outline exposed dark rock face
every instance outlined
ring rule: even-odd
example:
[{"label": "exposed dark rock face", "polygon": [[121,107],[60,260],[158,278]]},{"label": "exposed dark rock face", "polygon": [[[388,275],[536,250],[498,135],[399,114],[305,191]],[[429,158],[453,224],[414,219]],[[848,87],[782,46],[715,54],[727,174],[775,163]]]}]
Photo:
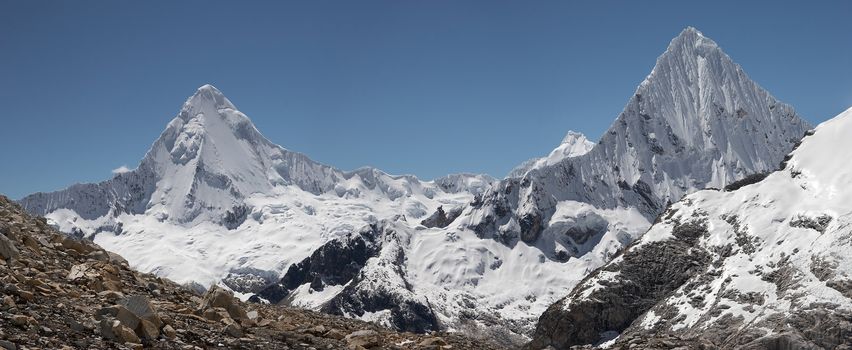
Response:
[{"label": "exposed dark rock face", "polygon": [[742,179],[735,181],[725,186],[724,189],[726,191],[734,191],[742,187],[756,183],[760,182],[768,176],[771,172],[763,172],[759,173],[752,174],[747,176]]},{"label": "exposed dark rock face", "polygon": [[521,240],[527,243],[532,243],[536,241],[540,235],[543,229],[543,219],[541,213],[534,213],[530,214],[527,214],[522,217],[519,222],[521,230],[520,234]]},{"label": "exposed dark rock face", "polygon": [[790,227],[795,227],[811,229],[821,233],[824,233],[828,225],[832,220],[832,216],[825,214],[815,217],[811,217],[804,215],[799,215],[791,219],[789,223]]},{"label": "exposed dark rock face", "polygon": [[246,219],[250,210],[249,206],[243,205],[239,205],[226,212],[222,222],[222,225],[231,230],[235,229],[241,225]]},{"label": "exposed dark rock face", "polygon": [[309,257],[298,263],[291,266],[279,282],[268,286],[249,301],[259,302],[263,298],[273,303],[287,303],[290,292],[307,283],[313,291],[320,291],[329,286],[346,286],[342,291],[320,307],[321,311],[336,315],[362,316],[366,313],[387,313],[390,326],[398,330],[422,333],[440,329],[438,320],[427,300],[416,296],[406,278],[404,249],[400,249],[400,238],[393,229],[388,227],[384,221],[364,227],[361,231],[342,238],[333,240],[320,247]]},{"label": "exposed dark rock face", "polygon": [[244,268],[239,270],[231,271],[225,278],[221,279],[224,284],[233,290],[243,293],[258,293],[277,279],[277,276],[274,272],[261,270],[252,268]]},{"label": "exposed dark rock face", "polygon": [[586,297],[581,296],[594,284],[582,283],[567,297],[548,308],[540,319],[532,341],[526,349],[540,349],[551,345],[561,350],[576,345],[597,343],[604,332],[620,332],[626,329],[635,319],[655,305],[660,300],[706,268],[710,261],[710,254],[703,249],[695,248],[695,240],[707,233],[706,223],[699,218],[685,223],[677,223],[673,231],[675,238],[640,246],[632,246],[623,253],[619,262],[605,266],[590,276],[593,277],[602,273],[617,272],[618,277],[599,282],[603,287],[593,291]]},{"label": "exposed dark rock face", "polygon": [[[364,288],[364,286],[376,286],[375,280],[377,276],[360,273],[355,278],[344,290],[323,306],[321,310],[327,313],[339,315],[352,314],[361,316],[365,312],[378,312],[389,311],[391,322],[397,330],[419,333],[429,332],[439,329],[439,321],[429,305],[416,299],[406,297],[394,290],[383,288]],[[384,261],[380,262],[386,264],[385,269],[393,276],[378,276],[378,278],[405,278],[405,274],[401,267],[405,256],[401,250],[397,252],[396,261],[390,262]],[[410,287],[406,282],[402,287],[410,291]]]},{"label": "exposed dark rock face", "polygon": [[285,299],[289,292],[306,283],[311,283],[311,287],[315,290],[320,290],[326,285],[342,285],[351,281],[364,266],[368,259],[376,255],[380,248],[378,241],[381,229],[377,224],[373,224],[356,233],[351,233],[345,237],[330,241],[313,252],[311,256],[296,264],[291,265],[288,270],[278,283],[268,286],[259,292],[259,296],[273,303],[278,303]]},{"label": "exposed dark rock face", "polygon": [[581,245],[586,243],[591,238],[604,233],[608,227],[608,222],[602,217],[594,213],[589,213],[583,216],[583,221],[575,223],[575,225],[570,226],[565,230],[564,235],[571,238],[574,243]]},{"label": "exposed dark rock face", "polygon": [[431,228],[437,227],[441,228],[445,228],[457,218],[462,212],[463,207],[454,208],[447,212],[444,211],[442,206],[439,206],[435,213],[434,213],[425,219],[421,221],[421,225]]},{"label": "exposed dark rock face", "polygon": [[[686,332],[677,334],[670,332],[643,331],[633,327],[620,336],[618,340],[610,349],[670,349],[680,347],[688,349],[732,349],[763,350],[806,350],[829,349],[849,349],[852,344],[852,314],[843,311],[831,310],[831,305],[814,304],[809,311],[796,313],[790,315],[778,314],[772,315],[753,327],[743,329],[741,319],[737,318],[723,317],[706,329],[695,332]],[[758,328],[774,329],[770,335]]]}]

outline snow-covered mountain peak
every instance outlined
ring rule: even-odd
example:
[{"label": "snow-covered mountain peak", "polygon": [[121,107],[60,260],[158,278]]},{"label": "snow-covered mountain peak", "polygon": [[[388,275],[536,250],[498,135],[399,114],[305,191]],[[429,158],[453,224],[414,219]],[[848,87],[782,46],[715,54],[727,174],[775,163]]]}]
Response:
[{"label": "snow-covered mountain peak", "polygon": [[569,130],[563,139],[562,138],[561,144],[572,144],[583,143],[588,141],[584,134],[571,130]]},{"label": "snow-covered mountain peak", "polygon": [[677,36],[671,40],[669,45],[661,57],[673,55],[684,56],[706,55],[707,54],[714,51],[721,51],[721,49],[715,41],[705,36],[699,31],[693,27],[687,27]]},{"label": "snow-covered mountain peak", "polygon": [[[714,46],[718,46],[713,40],[704,36],[697,28],[690,26],[686,26],[676,37],[672,39],[672,43],[682,41],[695,43],[701,41],[706,41],[706,43]],[[672,47],[670,45],[669,49]]]},{"label": "snow-covered mountain peak", "polygon": [[[642,83],[640,88],[655,79],[659,79],[672,81],[672,73],[693,71],[697,68],[708,68],[708,73],[718,72],[720,68],[734,68],[734,70],[741,70],[719,46],[716,42],[709,38],[693,27],[687,27],[677,36],[671,40],[666,50],[658,58],[652,71]],[[699,58],[711,61],[709,66],[703,65],[699,67]],[[682,84],[689,81],[681,80]]]},{"label": "snow-covered mountain peak", "polygon": [[560,145],[555,149],[546,157],[540,160],[538,166],[549,165],[553,165],[558,163],[565,159],[582,155],[590,151],[594,146],[596,144],[588,140],[584,134],[570,130],[563,139]]},{"label": "snow-covered mountain peak", "polygon": [[545,157],[535,158],[530,159],[512,169],[506,177],[513,178],[521,177],[530,171],[544,166],[556,164],[567,158],[579,156],[585,154],[593,148],[595,144],[587,139],[584,134],[570,130],[562,140],[559,146],[553,150]]},{"label": "snow-covered mountain peak", "polygon": [[[550,238],[537,242],[541,236],[563,239],[557,223],[550,222],[561,202],[578,201],[600,209],[635,208],[649,220],[653,220],[669,203],[679,200],[683,195],[708,187],[719,188],[752,174],[773,171],[809,127],[790,106],[780,102],[753,81],[712,41],[693,28],[687,28],[674,38],[664,53],[657,60],[654,69],[639,86],[615,121],[596,144],[581,155],[565,156],[558,149],[552,162],[548,157],[524,163],[482,201],[492,205],[472,206],[469,226],[483,236],[518,237],[530,244],[550,244]],[[560,253],[547,246],[545,252],[556,257]],[[619,245],[629,242],[630,238],[619,241]]]},{"label": "snow-covered mountain peak", "polygon": [[206,84],[199,87],[194,94],[187,99],[187,102],[194,102],[202,100],[211,100],[216,102],[220,104],[226,104],[231,107],[234,107],[230,102],[219,89],[214,86],[210,84]]}]

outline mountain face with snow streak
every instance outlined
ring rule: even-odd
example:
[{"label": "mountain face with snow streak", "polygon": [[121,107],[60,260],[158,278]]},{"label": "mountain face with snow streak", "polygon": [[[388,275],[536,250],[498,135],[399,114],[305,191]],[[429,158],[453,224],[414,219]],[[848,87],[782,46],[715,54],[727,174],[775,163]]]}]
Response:
[{"label": "mountain face with snow streak", "polygon": [[438,328],[472,332],[506,343],[518,343],[534,330],[536,317],[592,272],[641,235],[667,203],[697,189],[722,186],[749,175],[773,169],[808,127],[793,111],[757,86],[711,41],[690,27],[676,37],[606,134],[592,147],[581,135],[569,133],[562,145],[515,176],[496,182],[488,176],[461,174],[423,182],[411,176],[391,176],[371,167],[344,172],[270,143],[216,88],[205,86],[189,99],[136,169],[98,184],[76,185],[62,191],[28,196],[20,202],[28,211],[44,216],[63,231],[93,238],[99,245],[122,254],[135,268],[182,282],[221,283],[257,301],[280,302],[373,321],[403,330],[426,331]]},{"label": "mountain face with snow streak", "polygon": [[635,208],[651,221],[671,202],[677,201],[685,194],[708,187],[720,188],[747,175],[773,170],[792,146],[810,126],[789,106],[778,101],[755,83],[712,41],[690,26],[672,41],[667,50],[659,57],[653,70],[640,85],[620,115],[594,148],[584,154],[528,171],[523,177],[506,180],[483,197],[482,205],[471,210],[469,226],[481,235],[507,240],[518,239],[534,245],[547,230],[559,202],[567,200],[583,202],[598,208]]},{"label": "mountain face with snow streak", "polygon": [[289,151],[274,145],[261,135],[247,117],[236,109],[231,102],[212,86],[205,85],[186,101],[178,116],[171,121],[136,169],[99,184],[75,185],[67,190],[49,194],[42,193],[26,197],[21,202],[28,211],[41,215],[65,208],[73,210],[84,219],[131,214],[149,214],[161,221],[186,224],[210,220],[232,226],[239,224],[244,217],[244,199],[254,193],[268,193],[278,185],[293,185],[305,191],[318,194],[327,191],[346,176],[336,169],[312,161],[302,154]]},{"label": "mountain face with snow streak", "polygon": [[663,341],[675,341],[676,345],[731,349],[785,348],[796,349],[846,348],[852,345],[852,235],[852,194],[848,190],[852,169],[840,150],[852,149],[852,113],[851,109],[820,125],[791,153],[782,169],[771,174],[761,181],[730,191],[708,190],[695,193],[672,205],[656,224],[637,242],[574,289],[568,297],[550,307],[542,316],[530,348],[554,346],[558,349],[578,344],[595,344],[619,334],[610,344],[620,347],[629,343],[640,348],[658,346]]}]

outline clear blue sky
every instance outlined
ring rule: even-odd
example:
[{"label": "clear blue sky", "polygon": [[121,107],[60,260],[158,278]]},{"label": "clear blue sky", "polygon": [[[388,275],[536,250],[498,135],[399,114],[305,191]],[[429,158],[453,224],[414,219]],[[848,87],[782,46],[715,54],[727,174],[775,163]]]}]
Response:
[{"label": "clear blue sky", "polygon": [[93,182],[111,178],[111,170],[125,164],[133,169],[188,96],[205,83],[215,84],[274,142],[345,170],[369,164],[391,173],[411,173],[427,179],[453,172],[482,172],[501,177],[522,160],[549,152],[569,129],[581,131],[594,140],[609,126],[670,40],[689,24],[713,39],[759,83],[780,99],[791,104],[806,118],[816,124],[852,105],[852,1],[448,1],[128,1],[0,1],[0,163],[0,192],[16,198],[32,192],[56,190],[76,182]]}]

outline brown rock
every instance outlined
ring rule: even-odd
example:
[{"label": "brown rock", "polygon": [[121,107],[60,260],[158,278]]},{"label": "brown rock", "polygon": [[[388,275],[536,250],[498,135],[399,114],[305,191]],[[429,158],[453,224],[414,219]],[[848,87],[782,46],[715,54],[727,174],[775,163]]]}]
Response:
[{"label": "brown rock", "polygon": [[238,338],[242,337],[243,333],[242,328],[237,324],[233,322],[232,322],[227,325],[226,326],[224,330],[225,333],[232,337]]},{"label": "brown rock", "polygon": [[230,316],[225,309],[220,307],[210,308],[204,310],[203,317],[206,319],[213,321],[220,321],[224,319],[231,319]]},{"label": "brown rock", "polygon": [[103,300],[105,300],[113,302],[117,300],[123,299],[125,297],[123,293],[115,291],[104,291],[98,293],[98,297],[102,299]]},{"label": "brown rock", "polygon": [[102,250],[95,250],[87,254],[88,258],[98,261],[108,262],[110,260],[109,256],[107,252]]},{"label": "brown rock", "polygon": [[172,340],[176,338],[176,331],[172,326],[168,325],[166,325],[162,330],[163,335],[168,339]]},{"label": "brown rock", "polygon": [[330,329],[325,335],[326,339],[327,338],[338,340],[343,340],[346,336],[344,333],[337,329]]},{"label": "brown rock", "polygon": [[348,346],[356,348],[361,347],[369,349],[369,348],[374,347],[380,345],[378,334],[376,331],[370,330],[359,330],[351,333],[345,337]]},{"label": "brown rock", "polygon": [[115,319],[106,318],[100,321],[100,327],[101,335],[105,338],[120,343],[140,343],[140,340],[133,330]]},{"label": "brown rock", "polygon": [[223,289],[214,285],[204,294],[201,304],[201,310],[205,310],[209,308],[218,307],[224,308],[233,319],[237,320],[248,319],[247,313],[234,297],[232,292]]},{"label": "brown rock", "polygon": [[159,330],[157,326],[151,322],[143,319],[136,330],[136,333],[143,339],[147,339],[152,340],[156,339],[159,335]]},{"label": "brown rock", "polygon": [[113,333],[116,337],[118,342],[127,343],[140,343],[141,341],[134,331],[133,331],[128,327],[120,323],[117,325],[114,324]]},{"label": "brown rock", "polygon": [[438,337],[431,337],[433,338],[428,338],[419,343],[418,345],[422,347],[428,347],[432,346],[437,347],[443,346],[447,344],[442,338]]},{"label": "brown rock", "polygon": [[38,242],[31,236],[28,235],[23,237],[23,241],[24,245],[28,247],[34,252],[38,255],[40,255],[40,247]]},{"label": "brown rock", "polygon": [[4,296],[3,301],[4,306],[11,307],[9,308],[15,307],[17,306],[12,297],[7,295],[8,296]]},{"label": "brown rock", "polygon": [[23,299],[27,302],[32,302],[34,299],[34,294],[31,292],[22,290],[18,290],[17,295]]},{"label": "brown rock", "polygon": [[129,266],[127,260],[123,258],[123,257],[116,253],[111,252],[107,252],[109,257],[109,261],[114,264],[117,264],[123,266]]},{"label": "brown rock", "polygon": [[19,327],[25,328],[30,325],[37,325],[38,323],[34,318],[24,315],[13,315],[11,319],[12,324]]},{"label": "brown rock", "polygon": [[307,330],[307,333],[312,334],[317,336],[325,334],[327,332],[326,328],[322,325],[318,325]]},{"label": "brown rock", "polygon": [[62,238],[61,243],[64,248],[75,251],[81,254],[87,254],[95,249],[92,246],[85,244],[81,241],[68,236]]}]

